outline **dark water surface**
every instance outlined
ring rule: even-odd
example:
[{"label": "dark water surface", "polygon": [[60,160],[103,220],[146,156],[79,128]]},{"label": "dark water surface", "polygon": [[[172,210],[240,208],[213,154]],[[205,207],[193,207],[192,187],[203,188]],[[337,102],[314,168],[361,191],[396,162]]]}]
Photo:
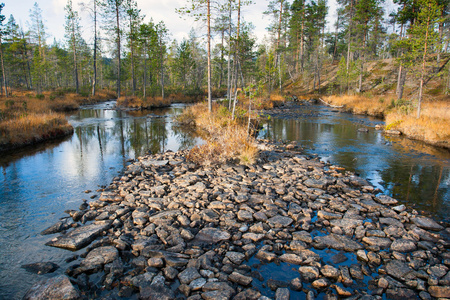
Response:
[{"label": "dark water surface", "polygon": [[[438,220],[450,221],[450,151],[426,145],[422,142],[396,136],[385,136],[381,130],[375,130],[375,124],[384,125],[383,121],[371,117],[342,113],[325,106],[313,105],[309,106],[296,106],[294,115],[291,108],[289,113],[275,113],[264,126],[264,130],[260,131],[260,137],[278,140],[296,141],[310,154],[317,154],[322,160],[356,173],[370,182],[386,194],[394,197],[406,205],[431,216]],[[361,128],[367,128],[368,132],[357,131]]]},{"label": "dark water surface", "polygon": [[[184,106],[175,105],[168,109],[154,110],[150,112],[126,112],[111,110],[115,102],[107,102],[101,104],[85,107],[69,118],[75,130],[72,136],[62,141],[57,141],[18,151],[6,155],[2,154],[0,160],[0,299],[20,299],[34,282],[47,276],[51,277],[56,274],[38,275],[30,273],[19,267],[24,264],[51,261],[61,266],[56,273],[63,273],[66,268],[65,259],[75,254],[64,250],[43,245],[53,236],[41,236],[40,232],[56,222],[64,215],[63,211],[69,209],[78,209],[83,199],[90,200],[90,196],[99,195],[96,191],[101,186],[108,185],[126,164],[128,159],[138,157],[150,150],[155,153],[170,149],[174,151],[191,147],[201,141],[188,130],[175,126],[172,122],[172,116],[180,112]],[[92,189],[91,193],[83,192]]]}]

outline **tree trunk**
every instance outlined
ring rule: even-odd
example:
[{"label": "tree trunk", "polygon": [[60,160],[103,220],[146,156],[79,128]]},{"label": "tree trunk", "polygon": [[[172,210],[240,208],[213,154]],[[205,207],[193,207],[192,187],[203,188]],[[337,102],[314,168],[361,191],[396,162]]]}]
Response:
[{"label": "tree trunk", "polygon": [[120,30],[120,24],[119,7],[117,1],[116,4],[115,9],[116,13],[117,39],[117,55],[118,59],[117,72],[117,79],[116,83],[117,93],[117,98],[120,98],[120,90],[121,64],[121,49]]},{"label": "tree trunk", "polygon": [[143,81],[143,97],[145,100],[146,96],[146,92],[147,78],[147,45],[145,41],[144,43],[144,64]]},{"label": "tree trunk", "polygon": [[130,15],[130,50],[131,66],[132,84],[132,95],[135,96],[136,92],[136,80],[135,76],[134,59],[134,53],[133,38],[134,40],[133,33],[133,29],[132,18]]},{"label": "tree trunk", "polygon": [[93,73],[92,92],[92,96],[95,96],[96,92],[96,88],[97,70],[96,64],[97,62],[97,10],[96,3],[97,5],[97,0],[94,0],[94,42],[93,61]]},{"label": "tree trunk", "polygon": [[237,30],[237,36],[235,50],[235,73],[234,77],[235,83],[235,88],[233,105],[232,114],[232,120],[234,120],[235,116],[235,111],[237,100],[237,93],[238,73],[238,67],[239,53],[238,55],[239,50],[240,28],[240,18],[241,0],[239,0],[238,3],[238,11]]},{"label": "tree trunk", "polygon": [[161,38],[160,39],[160,59],[161,77],[161,86],[162,92],[161,90],[162,96],[162,98],[165,99],[165,89],[164,72],[164,61],[163,44]]},{"label": "tree trunk", "polygon": [[2,70],[3,84],[5,91],[5,96],[8,97],[7,85],[6,80],[6,75],[4,66],[3,51],[2,42],[2,38],[0,35],[0,54],[1,66]]},{"label": "tree trunk", "polygon": [[353,13],[353,0],[351,0],[350,5],[350,19],[348,29],[348,38],[347,57],[346,66],[347,90],[347,94],[349,91],[349,69],[350,59],[351,41],[351,29]]},{"label": "tree trunk", "polygon": [[418,106],[417,113],[417,118],[420,118],[421,106],[422,99],[423,95],[423,84],[424,80],[425,68],[426,59],[428,42],[429,29],[430,17],[427,18],[425,39],[424,52],[422,62],[421,74],[419,90]]},{"label": "tree trunk", "polygon": [[232,32],[231,34],[232,26],[232,0],[230,0],[229,3],[229,43],[228,62],[227,69],[228,67],[227,82],[227,96],[229,103],[229,110],[231,110],[231,98],[232,100],[231,93],[231,40]]},{"label": "tree trunk", "polygon": [[212,110],[212,105],[211,84],[211,30],[210,21],[211,17],[210,12],[210,0],[207,0],[207,34],[208,46],[207,44],[208,50],[208,63],[207,61],[208,67],[208,109],[210,113]]}]

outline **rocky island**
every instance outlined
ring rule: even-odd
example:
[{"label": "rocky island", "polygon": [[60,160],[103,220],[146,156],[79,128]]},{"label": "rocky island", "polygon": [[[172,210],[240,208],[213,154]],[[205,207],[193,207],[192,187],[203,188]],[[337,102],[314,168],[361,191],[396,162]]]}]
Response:
[{"label": "rocky island", "polygon": [[390,197],[382,194],[365,180],[338,167],[326,164],[316,158],[303,155],[295,144],[283,145],[259,141],[260,154],[256,163],[248,166],[229,164],[202,166],[186,161],[186,151],[164,153],[140,157],[127,166],[122,176],[116,177],[98,199],[81,205],[80,210],[68,211],[69,215],[42,234],[61,234],[49,239],[48,245],[76,251],[87,246],[86,251],[80,258],[76,257],[65,273],[33,286],[23,299],[63,298],[68,299],[110,298],[159,299],[343,299],[421,299],[450,298],[450,227],[421,215]]}]

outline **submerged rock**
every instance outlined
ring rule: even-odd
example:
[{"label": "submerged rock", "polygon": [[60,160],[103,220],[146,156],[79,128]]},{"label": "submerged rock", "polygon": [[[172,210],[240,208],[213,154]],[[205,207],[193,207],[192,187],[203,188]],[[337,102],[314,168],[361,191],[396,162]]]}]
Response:
[{"label": "submerged rock", "polygon": [[37,262],[39,263],[35,263],[23,265],[21,267],[25,269],[26,271],[37,274],[44,274],[51,273],[57,270],[60,267],[56,264],[51,262]]},{"label": "submerged rock", "polygon": [[23,298],[25,300],[38,300],[57,299],[74,300],[81,299],[81,296],[78,290],[73,286],[68,277],[64,275],[60,275],[46,280],[38,283],[32,286],[27,292]]},{"label": "submerged rock", "polygon": [[97,223],[91,224],[76,228],[67,234],[57,237],[46,243],[46,245],[54,247],[62,248],[74,251],[78,250],[86,246],[94,240],[101,233],[109,228],[111,222],[107,221],[103,221]]}]

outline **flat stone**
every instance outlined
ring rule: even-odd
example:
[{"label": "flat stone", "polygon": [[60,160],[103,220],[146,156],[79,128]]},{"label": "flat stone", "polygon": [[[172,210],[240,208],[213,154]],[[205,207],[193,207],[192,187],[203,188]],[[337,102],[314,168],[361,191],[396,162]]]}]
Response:
[{"label": "flat stone", "polygon": [[73,223],[71,220],[72,219],[67,218],[67,219],[60,221],[49,227],[41,232],[41,235],[47,235],[61,232],[61,231],[69,229]]},{"label": "flat stone", "polygon": [[276,300],[289,300],[290,298],[290,293],[288,288],[279,288],[276,290],[275,299]]},{"label": "flat stone", "polygon": [[192,281],[201,277],[200,273],[198,272],[196,268],[192,267],[189,267],[187,268],[178,274],[178,277],[181,283],[184,284],[190,284]]},{"label": "flat stone", "polygon": [[359,250],[363,249],[363,246],[356,242],[351,239],[341,235],[332,234],[324,236],[316,236],[313,240],[313,246],[318,249],[330,248],[338,250],[353,251]]},{"label": "flat stone", "polygon": [[387,299],[397,300],[412,299],[417,299],[417,295],[414,291],[410,289],[400,288],[396,288],[394,289],[387,289],[386,291]]},{"label": "flat stone", "polygon": [[375,197],[375,200],[380,203],[386,205],[390,205],[397,204],[398,202],[397,200],[389,196],[385,195],[377,195],[379,196]]},{"label": "flat stone", "polygon": [[340,273],[338,269],[330,265],[324,265],[320,270],[322,274],[326,277],[331,278],[336,278],[338,277]]},{"label": "flat stone", "polygon": [[334,219],[330,221],[331,226],[335,226],[343,228],[349,228],[353,229],[359,226],[363,225],[363,221],[358,219],[348,218],[344,218],[340,219]]},{"label": "flat stone", "polygon": [[146,167],[152,167],[150,166],[158,167],[165,166],[169,164],[169,160],[140,160],[141,164]]},{"label": "flat stone", "polygon": [[200,230],[196,236],[195,240],[198,241],[212,244],[213,243],[217,243],[221,241],[228,240],[232,237],[231,236],[228,232],[215,228],[202,228],[204,229]]},{"label": "flat stone", "polygon": [[76,228],[64,235],[59,236],[46,243],[45,245],[55,247],[66,249],[74,251],[78,250],[86,246],[94,240],[101,233],[106,230],[110,227],[110,221],[97,221],[99,222],[87,225]]},{"label": "flat stone", "polygon": [[398,279],[405,280],[411,280],[416,279],[415,273],[413,269],[412,269],[404,262],[397,260],[391,260],[393,261],[389,261],[386,265],[386,272],[393,277]]},{"label": "flat stone", "polygon": [[404,228],[403,222],[402,224],[399,220],[398,220],[394,218],[379,218],[379,222],[382,224],[395,226],[400,228]]},{"label": "flat stone", "polygon": [[228,290],[212,290],[214,291],[210,291],[202,293],[201,296],[204,300],[229,300],[233,294],[234,293]]},{"label": "flat stone", "polygon": [[249,239],[255,242],[257,242],[261,240],[265,237],[265,234],[261,233],[260,234],[252,233],[246,233],[244,234],[243,234],[242,238],[247,239]]},{"label": "flat stone", "polygon": [[89,252],[84,260],[80,263],[80,267],[78,268],[78,272],[83,272],[95,270],[98,270],[106,264],[111,263],[119,257],[119,252],[115,247],[111,246],[105,246],[96,248],[95,248]]},{"label": "flat stone", "polygon": [[263,250],[259,250],[256,255],[256,259],[257,258],[260,260],[262,260],[270,262],[276,259],[277,257],[277,255],[275,253],[269,252]]},{"label": "flat stone", "polygon": [[229,280],[238,284],[246,286],[250,284],[253,280],[253,278],[251,277],[246,276],[234,271],[228,277]]},{"label": "flat stone", "polygon": [[239,210],[237,214],[237,216],[240,221],[247,222],[252,222],[253,220],[253,215],[250,211],[244,210]]},{"label": "flat stone", "polygon": [[180,210],[167,210],[169,211],[164,211],[154,215],[150,216],[149,219],[150,222],[154,222],[161,219],[171,219],[182,214]]},{"label": "flat stone", "polygon": [[389,248],[392,242],[389,238],[375,237],[365,237],[361,240],[365,243],[371,246],[377,246],[381,248]]},{"label": "flat stone", "polygon": [[386,208],[385,207],[385,206],[374,201],[374,200],[369,199],[365,199],[360,201],[361,205],[366,208],[371,212],[379,211]]},{"label": "flat stone", "polygon": [[450,286],[431,286],[427,289],[431,296],[432,296],[436,298],[450,298]]},{"label": "flat stone", "polygon": [[51,273],[57,270],[60,267],[56,264],[51,262],[37,262],[39,263],[35,263],[23,265],[20,267],[23,268],[27,271],[31,273],[34,273],[39,275],[44,274]]},{"label": "flat stone", "polygon": [[299,268],[299,271],[302,276],[303,279],[307,281],[312,281],[316,280],[319,276],[320,275],[319,271],[316,267],[310,266],[303,266]]},{"label": "flat stone", "polygon": [[411,221],[417,226],[424,229],[429,230],[436,231],[440,231],[444,229],[444,228],[433,220],[427,217],[421,216],[417,216],[419,217],[412,218]]},{"label": "flat stone", "polygon": [[239,265],[243,262],[245,258],[245,254],[239,252],[229,251],[228,251],[225,256],[233,263],[237,265]]},{"label": "flat stone", "polygon": [[293,220],[289,217],[277,215],[269,219],[268,220],[269,225],[276,228],[286,227],[292,224]]},{"label": "flat stone", "polygon": [[190,289],[193,291],[197,291],[201,289],[206,284],[207,280],[205,278],[201,277],[201,278],[196,279],[192,281],[189,285]]},{"label": "flat stone", "polygon": [[172,300],[176,299],[176,298],[173,291],[168,288],[164,285],[160,284],[151,284],[151,285],[143,287],[140,288],[140,292],[139,299],[144,300]]},{"label": "flat stone", "polygon": [[317,216],[318,218],[323,219],[329,220],[334,219],[338,219],[342,218],[342,216],[341,214],[333,213],[321,210],[319,212],[318,210]]},{"label": "flat stone", "polygon": [[407,239],[397,239],[390,245],[391,250],[401,252],[411,252],[416,250],[417,248],[416,244],[414,241]]},{"label": "flat stone", "polygon": [[309,178],[303,182],[304,185],[311,188],[324,189],[325,189],[328,184],[328,181],[325,179],[319,179]]},{"label": "flat stone", "polygon": [[303,261],[301,257],[295,254],[286,253],[280,256],[280,260],[284,262],[297,265],[301,265],[302,261]]},{"label": "flat stone", "polygon": [[321,278],[314,281],[313,281],[311,285],[316,289],[322,289],[327,287],[331,284],[330,283],[327,279],[323,278]]},{"label": "flat stone", "polygon": [[38,300],[57,299],[74,300],[81,299],[81,296],[79,292],[72,284],[67,276],[64,275],[60,275],[40,282],[32,286],[27,292],[23,298],[25,300]]}]

